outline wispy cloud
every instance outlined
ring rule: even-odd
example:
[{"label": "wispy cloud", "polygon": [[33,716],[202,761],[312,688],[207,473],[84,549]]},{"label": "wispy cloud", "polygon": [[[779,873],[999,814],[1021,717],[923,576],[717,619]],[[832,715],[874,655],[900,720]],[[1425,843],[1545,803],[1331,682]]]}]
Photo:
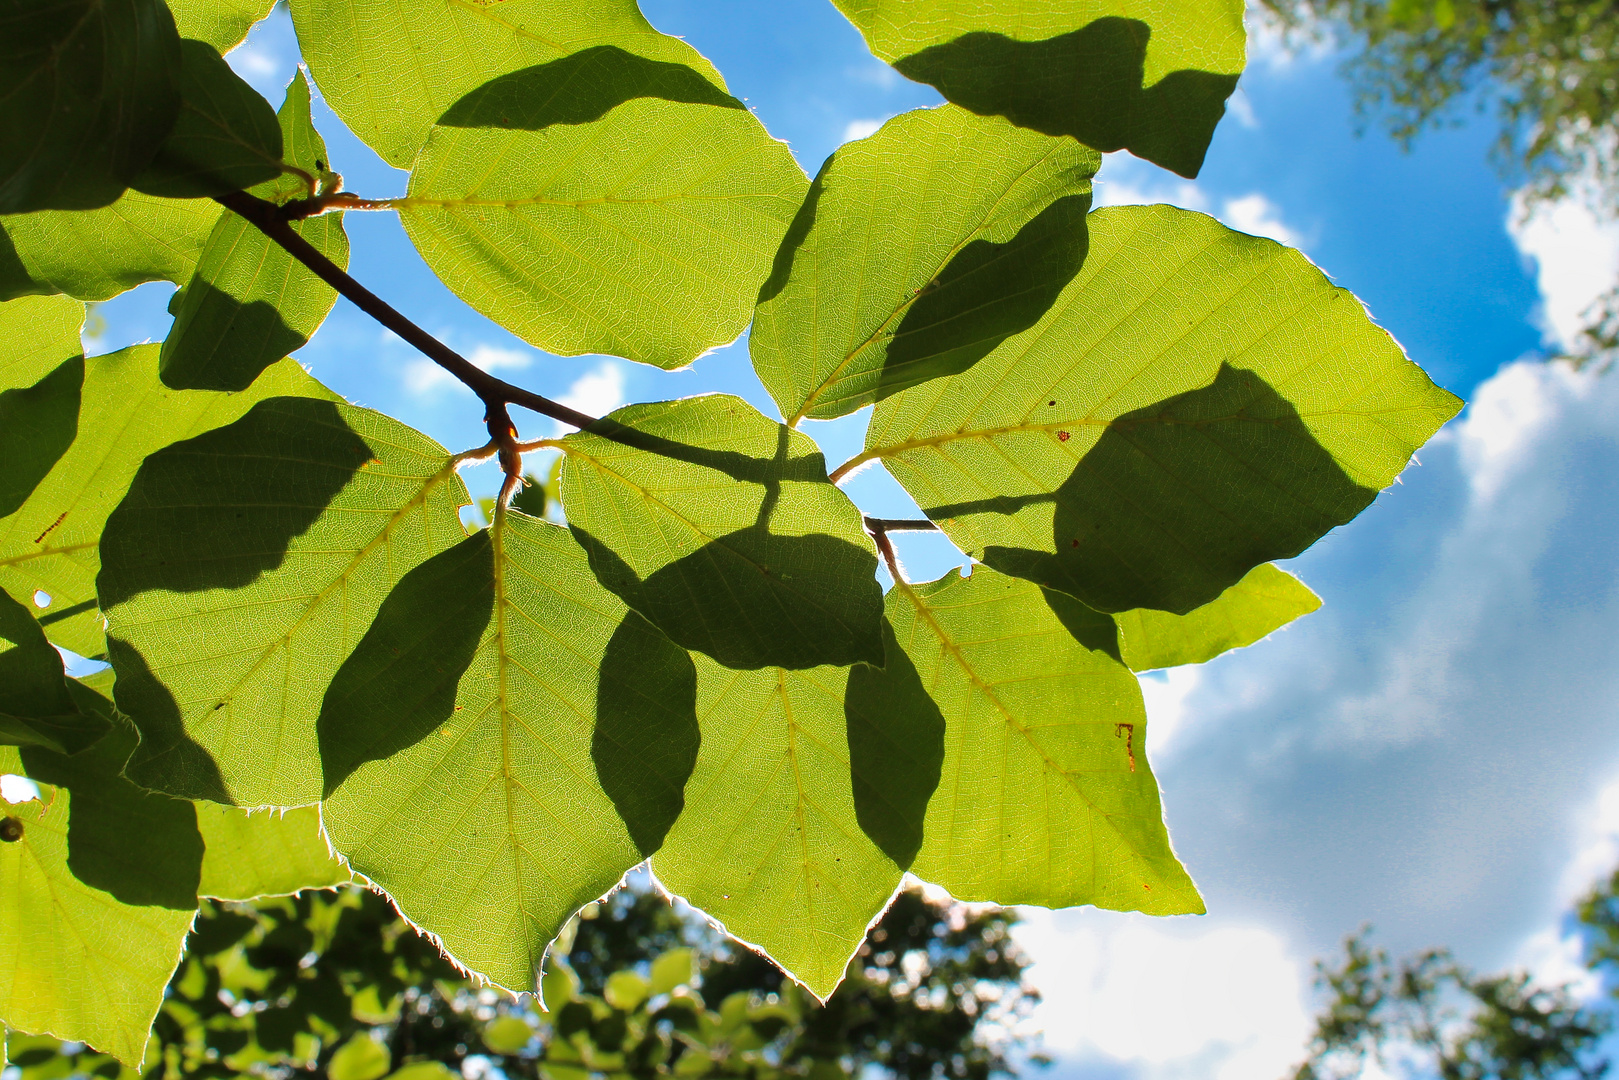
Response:
[{"label": "wispy cloud", "polygon": [[[424,357],[414,357],[403,366],[403,378],[407,389],[419,396],[436,395],[448,388],[470,393],[455,377],[432,361]],[[477,367],[487,372],[523,370],[531,366],[535,354],[530,350],[520,350],[479,344],[466,358]]]},{"label": "wispy cloud", "polygon": [[1548,343],[1571,348],[1578,340],[1591,304],[1619,280],[1619,220],[1598,214],[1591,208],[1592,198],[1590,191],[1578,190],[1562,200],[1527,210],[1521,198],[1515,199],[1508,224],[1515,243],[1525,256],[1534,260],[1542,303],[1540,322]]},{"label": "wispy cloud", "polygon": [[842,142],[848,142],[866,138],[878,131],[885,121],[885,117],[877,119],[856,119],[847,123],[842,134]]},{"label": "wispy cloud", "polygon": [[[560,403],[592,416],[604,416],[625,404],[625,383],[623,367],[620,362],[609,359],[603,361],[598,367],[577,378],[558,399]],[[557,428],[559,432],[572,429],[558,423]]]}]

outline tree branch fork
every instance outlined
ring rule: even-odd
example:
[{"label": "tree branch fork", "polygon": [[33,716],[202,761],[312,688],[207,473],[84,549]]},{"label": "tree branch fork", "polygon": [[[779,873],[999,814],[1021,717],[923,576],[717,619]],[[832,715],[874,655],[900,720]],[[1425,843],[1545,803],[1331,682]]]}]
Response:
[{"label": "tree branch fork", "polygon": [[[519,406],[582,430],[596,428],[599,419],[494,376],[473,364],[376,295],[297,233],[291,223],[332,210],[383,208],[388,201],[363,199],[346,193],[320,194],[279,205],[241,190],[214,197],[227,209],[241,216],[366,314],[422,353],[474,392],[484,404],[489,444],[455,456],[456,463],[497,458],[505,477],[498,500],[503,507],[522,483],[522,456],[527,451],[558,446],[557,440],[543,439],[520,442],[508,406]],[[886,532],[937,529],[928,519],[886,519],[863,516],[865,527],[882,548],[887,545]],[[846,465],[831,473],[834,483],[849,471]],[[612,431],[598,432],[613,439]]]}]

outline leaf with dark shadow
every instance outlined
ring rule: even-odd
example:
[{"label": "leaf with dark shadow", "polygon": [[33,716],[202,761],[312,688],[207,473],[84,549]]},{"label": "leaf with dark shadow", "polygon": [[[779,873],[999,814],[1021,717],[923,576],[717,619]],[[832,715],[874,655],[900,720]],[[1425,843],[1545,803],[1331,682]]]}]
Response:
[{"label": "leaf with dark shadow", "polygon": [[0,462],[4,462],[4,471],[0,473],[0,519],[16,513],[76,438],[85,368],[82,355],[66,361],[30,387],[0,391]]},{"label": "leaf with dark shadow", "polygon": [[886,665],[882,670],[861,663],[850,667],[844,704],[855,810],[860,829],[903,870],[909,869],[923,843],[927,807],[940,778],[944,757],[945,719],[923,685],[914,664],[894,639],[893,629],[884,618]]},{"label": "leaf with dark shadow", "polygon": [[656,852],[684,807],[684,789],[694,767],[701,742],[696,715],[696,672],[690,655],[632,610],[614,631],[602,660],[591,753],[599,780],[643,857]]},{"label": "leaf with dark shadow", "polygon": [[463,95],[436,122],[445,127],[536,131],[555,124],[577,125],[595,122],[626,101],[644,98],[745,110],[745,106],[696,70],[684,64],[649,59],[609,44],[587,48],[556,60],[504,74]]},{"label": "leaf with dark shadow", "polygon": [[102,537],[98,593],[104,609],[112,608],[143,591],[154,589],[182,592],[240,588],[280,566],[290,541],[305,532],[373,454],[366,441],[353,431],[333,402],[285,396],[262,401],[237,422],[154,452],[145,460],[121,503],[109,518]]},{"label": "leaf with dark shadow", "polygon": [[410,747],[439,728],[454,713],[458,683],[470,665],[494,608],[493,554],[488,531],[482,531],[422,563],[401,579],[383,603],[373,623],[340,668],[325,695],[316,726],[326,793],[328,797],[362,764],[387,758]]},{"label": "leaf with dark shadow", "polygon": [[71,693],[71,681],[66,679],[61,655],[51,646],[39,624],[24,604],[0,590],[0,745],[38,746],[65,753],[76,753],[95,743],[109,728],[103,716],[82,713]]},{"label": "leaf with dark shadow", "polygon": [[998,33],[972,32],[897,60],[894,66],[908,78],[934,86],[947,100],[982,115],[1003,115],[1016,124],[1052,135],[1067,135],[1104,152],[1124,149],[1189,178],[1198,174],[1214,130],[1237,83],[1238,75],[1195,70],[1173,71],[1150,86],[1143,86],[1146,53],[1153,28],[1143,21],[1110,16],[1096,20],[1079,29],[1041,41],[1020,41]]},{"label": "leaf with dark shadow", "polygon": [[36,748],[24,748],[21,760],[30,779],[67,788],[73,796],[68,833],[68,867],[81,882],[109,893],[124,904],[190,911],[196,908],[204,845],[197,826],[195,809],[189,802],[146,791],[122,776],[122,768],[139,740],[134,728],[113,713],[111,702],[75,681],[71,691],[83,711],[98,714],[112,731],[88,750],[71,757]]}]

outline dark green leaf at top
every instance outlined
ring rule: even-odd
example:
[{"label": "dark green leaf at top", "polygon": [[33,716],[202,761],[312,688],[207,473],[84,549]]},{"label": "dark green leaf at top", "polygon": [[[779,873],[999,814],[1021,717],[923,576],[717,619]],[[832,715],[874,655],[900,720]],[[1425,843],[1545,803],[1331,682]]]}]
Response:
[{"label": "dark green leaf at top", "polygon": [[[306,343],[332,308],[336,291],[278,245],[234,213],[227,212],[219,218],[198,261],[196,271],[176,299],[174,326],[163,344],[160,372],[164,384],[172,388],[235,391],[248,387],[264,369]],[[279,115],[281,145],[286,161],[313,175],[326,164],[326,148],[310,117],[310,89],[301,72],[295,73]],[[346,266],[349,248],[340,213],[332,213],[293,222],[293,230],[340,266]],[[279,203],[309,194],[303,177],[283,174],[252,189],[254,195]]]},{"label": "dark green leaf at top", "polygon": [[205,197],[243,189],[281,175],[282,133],[273,108],[230,68],[213,46],[200,41],[186,40],[181,43],[182,63],[176,74],[182,101],[176,123],[149,165],[130,182],[133,187],[148,194],[174,198]]},{"label": "dark green leaf at top", "polygon": [[564,441],[563,500],[569,523],[590,556],[591,565],[601,582],[681,646],[706,653],[728,667],[742,669],[777,666],[793,670],[859,662],[882,665],[881,593],[874,579],[876,555],[854,506],[827,479],[823,457],[810,439],[768,419],[737,397],[715,395],[629,407]]},{"label": "dark green leaf at top", "polygon": [[180,46],[172,16],[162,0],[71,0],[46,5],[32,0],[0,1],[0,214],[48,209],[77,210],[106,206],[118,198],[133,177],[147,164],[176,121],[179,103],[174,74],[180,65]]},{"label": "dark green leaf at top", "polygon": [[85,373],[83,356],[69,359],[30,387],[0,390],[0,519],[15,513],[71,445],[77,432],[80,398]]},{"label": "dark green leaf at top", "polygon": [[950,106],[897,116],[870,138],[845,145],[825,163],[776,256],[773,271],[761,290],[749,346],[756,369],[791,425],[803,417],[830,419],[928,380],[965,371],[1009,336],[1037,323],[1084,261],[1091,182],[1101,156],[1068,138],[1053,138]]},{"label": "dark green leaf at top", "polygon": [[1198,173],[1214,129],[1244,65],[1243,4],[1238,0],[1196,4],[1135,0],[1124,3],[1083,0],[1058,5],[1035,0],[833,0],[864,35],[872,51],[909,78],[934,86],[947,100],[982,115],[1001,115],[1021,126],[1052,135],[1069,135],[1103,152],[1124,149],[1191,178]]},{"label": "dark green leaf at top", "polygon": [[72,754],[89,746],[108,731],[108,723],[100,716],[81,712],[64,674],[63,662],[26,606],[0,591],[0,745],[36,746]]}]

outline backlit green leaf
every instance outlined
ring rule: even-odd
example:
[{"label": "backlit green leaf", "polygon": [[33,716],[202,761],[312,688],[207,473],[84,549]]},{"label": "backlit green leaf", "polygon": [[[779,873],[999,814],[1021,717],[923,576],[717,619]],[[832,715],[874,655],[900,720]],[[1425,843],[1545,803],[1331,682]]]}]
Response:
[{"label": "backlit green leaf", "polygon": [[27,387],[33,385],[72,358],[81,354],[80,331],[85,315],[84,304],[62,297],[24,297],[0,304],[0,388],[7,389]]},{"label": "backlit green leaf", "polygon": [[46,211],[0,217],[0,300],[25,295],[61,293],[91,302],[105,300],[147,281],[164,280],[184,284],[191,276],[205,244],[223,209],[212,200],[159,198],[131,190],[107,207],[89,211]]},{"label": "backlit green leaf", "polygon": [[1433,385],[1346,290],[1336,288],[1296,251],[1228,229],[1200,213],[1161,206],[1101,210],[1090,216],[1090,255],[1047,316],[960,375],[919,385],[877,405],[860,460],[881,459],[918,503],[962,549],[992,567],[1065,591],[1103,612],[1148,607],[1184,614],[1213,600],[1259,563],[1298,554],[1330,529],[1353,518],[1399,473],[1415,450],[1461,407],[1458,399]]},{"label": "backlit green leaf", "polygon": [[1204,662],[1227,651],[1247,646],[1321,606],[1321,600],[1298,579],[1271,564],[1261,564],[1211,602],[1183,616],[1145,608],[1122,612],[1112,616],[1117,624],[1123,658],[1133,671],[1142,671]]},{"label": "backlit green leaf", "polygon": [[244,41],[253,24],[268,16],[275,0],[169,0],[169,6],[173,14],[180,37],[206,41],[223,54]]},{"label": "backlit green leaf", "polygon": [[785,239],[761,295],[749,343],[755,367],[791,425],[803,417],[834,418],[922,381],[963,371],[1009,336],[1036,323],[1084,261],[1090,182],[1101,156],[1067,138],[1056,139],[947,106],[897,116],[870,138],[845,145],[825,163]]},{"label": "backlit green leaf", "polygon": [[913,80],[933,85],[947,100],[981,114],[1001,114],[1021,126],[1054,135],[1070,135],[1102,151],[1124,149],[1189,177],[1197,174],[1213,132],[1245,62],[1244,8],[1240,0],[1079,0],[1059,5],[1033,0],[833,0],[861,31],[873,53]]},{"label": "backlit green leaf", "polygon": [[132,179],[132,186],[147,194],[172,198],[206,197],[242,189],[281,176],[282,133],[271,105],[231,70],[213,46],[198,40],[184,40],[181,46],[181,64],[176,73],[182,104],[174,126],[147,167]]},{"label": "backlit green leaf", "polygon": [[733,340],[746,325],[773,254],[806,191],[807,181],[785,145],[772,139],[751,112],[691,66],[646,59],[614,45],[602,45],[504,76],[462,97],[440,118],[413,169],[407,198],[397,203],[406,231],[437,275],[470,305],[536,346],[558,354],[606,353],[667,368],[682,367],[709,349]]},{"label": "backlit green leaf", "polygon": [[[228,212],[219,219],[198,262],[196,272],[177,299],[175,323],[162,348],[162,377],[165,384],[178,389],[243,390],[268,366],[305,344],[330,311],[337,297],[334,289],[240,216]],[[326,159],[325,145],[311,123],[309,86],[300,71],[293,78],[279,116],[286,160],[313,174]],[[292,228],[341,267],[347,264],[349,249],[340,214],[332,213],[295,222]],[[278,203],[310,194],[301,176],[286,175],[253,188],[252,193]]]},{"label": "backlit green leaf", "polygon": [[29,0],[5,0],[0,5],[0,214],[49,209],[74,210],[105,206],[117,199],[134,175],[147,164],[175,122],[179,102],[174,73],[180,65],[179,41],[172,16],[162,0],[68,0],[48,5]]},{"label": "backlit green leaf", "polygon": [[545,947],[576,909],[602,894],[657,845],[680,810],[682,790],[698,749],[692,661],[597,583],[580,548],[565,529],[506,510],[493,525],[419,565],[399,582],[325,694],[318,727],[327,794],[326,821],[334,843],[361,873],[387,890],[407,916],[436,935],[456,959],[514,992],[533,989]]},{"label": "backlit green leaf", "polygon": [[[0,520],[0,587],[20,601],[31,602],[37,594],[47,602],[39,617],[53,642],[86,656],[98,656],[105,648],[94,584],[99,567],[98,544],[105,521],[127,489],[145,455],[168,444],[235,421],[259,400],[278,395],[331,398],[331,394],[291,359],[274,366],[245,393],[232,395],[167,389],[158,380],[158,346],[144,345],[85,360],[77,438],[18,510]],[[56,351],[77,347],[77,320],[82,319],[82,304],[62,298],[24,299],[0,305],[0,333],[14,308],[20,318],[36,318],[49,327],[54,319],[59,328],[40,339],[54,341]],[[20,358],[9,366],[0,358],[0,386],[22,383],[40,366],[34,359]]]},{"label": "backlit green leaf", "polygon": [[251,812],[207,802],[195,803],[197,822],[205,847],[198,889],[199,895],[228,900],[247,900],[267,896],[288,895],[307,888],[327,888],[351,882],[352,874],[331,851],[323,831],[319,807]]},{"label": "backlit green leaf", "polygon": [[731,670],[697,655],[697,711],[703,741],[694,774],[686,787],[686,809],[651,864],[660,882],[720,922],[729,933],[761,949],[819,998],[831,996],[869,925],[885,907],[901,880],[902,869],[861,829],[853,796],[845,700],[850,668]]},{"label": "backlit green leaf", "polygon": [[886,605],[896,638],[945,718],[945,746],[940,781],[927,807],[922,846],[910,870],[962,900],[1065,906],[1078,904],[1159,914],[1202,913],[1202,900],[1168,845],[1155,781],[1145,757],[1145,710],[1137,680],[1118,659],[1113,623],[1068,598],[982,567],[965,579],[955,570],[933,583],[895,586]]},{"label": "backlit green leaf", "polygon": [[764,417],[743,400],[722,394],[623,408],[591,429],[564,439],[563,500],[570,525],[589,553],[593,570],[604,584],[681,646],[700,651],[733,668],[784,667],[794,669],[883,661],[880,591],[874,580],[876,556],[855,507],[826,479],[824,459],[812,440]]},{"label": "backlit green leaf", "polygon": [[417,564],[464,538],[457,511],[469,499],[446,450],[421,434],[376,412],[311,398],[281,397],[262,401],[234,423],[172,445],[148,456],[105,527],[97,592],[108,621],[109,653],[118,673],[116,701],[141,729],[142,743],[128,767],[129,776],[159,791],[247,806],[314,803],[323,794],[314,725],[327,686],[396,581]]},{"label": "backlit green leaf", "polygon": [[[586,5],[557,0],[505,0],[497,4],[448,3],[425,5],[402,3],[398,0],[295,0],[290,7],[302,52],[327,102],[352,131],[395,167],[410,169],[432,126],[451,106],[502,75],[522,79],[532,69],[592,48],[606,47],[647,60],[688,66],[716,89],[725,89],[719,74],[686,43],[655,31],[633,0],[604,0]],[[621,86],[608,79],[596,92],[611,95]]]},{"label": "backlit green leaf", "polygon": [[[134,733],[124,724],[89,750],[70,758],[35,748],[0,747],[0,773],[27,774],[42,786],[42,799],[7,808],[25,830],[18,841],[0,846],[0,1021],[16,1030],[80,1041],[138,1067],[168,979],[176,966],[194,913],[202,847],[191,805],[141,791],[118,774],[134,743]],[[89,690],[74,688],[82,706],[110,711],[110,704]]]}]

